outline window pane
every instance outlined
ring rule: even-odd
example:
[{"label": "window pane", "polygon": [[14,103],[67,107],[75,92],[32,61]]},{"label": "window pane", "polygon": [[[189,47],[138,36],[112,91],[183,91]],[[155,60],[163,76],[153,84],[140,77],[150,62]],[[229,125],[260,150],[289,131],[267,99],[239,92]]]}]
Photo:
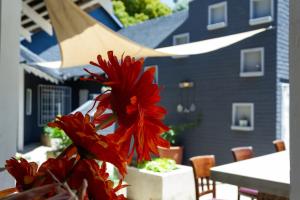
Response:
[{"label": "window pane", "polygon": [[218,6],[220,7],[212,8],[211,11],[211,24],[217,24],[215,23],[225,22],[225,6]]},{"label": "window pane", "polygon": [[54,120],[57,115],[62,115],[67,114],[71,112],[71,88],[63,86],[41,85],[39,85],[39,125],[42,126],[51,121]]},{"label": "window pane", "polygon": [[176,37],[175,41],[176,45],[184,44],[188,43],[188,37],[186,36],[180,36]]},{"label": "window pane", "polygon": [[257,18],[269,16],[272,16],[271,9],[271,1],[273,0],[258,0],[253,2],[253,16],[251,17],[256,18]]},{"label": "window pane", "polygon": [[251,52],[246,52],[244,55],[244,72],[254,72],[261,71],[262,69],[262,65],[261,61],[262,59],[262,55],[261,51],[255,51]]}]

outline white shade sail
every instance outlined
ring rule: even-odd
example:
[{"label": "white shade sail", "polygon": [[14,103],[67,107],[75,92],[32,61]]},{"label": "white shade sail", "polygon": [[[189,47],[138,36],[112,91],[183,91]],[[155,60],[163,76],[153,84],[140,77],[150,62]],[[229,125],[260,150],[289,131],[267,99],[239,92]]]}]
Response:
[{"label": "white shade sail", "polygon": [[263,29],[257,29],[257,30],[240,33],[230,35],[222,37],[205,40],[179,45],[161,48],[156,49],[157,51],[162,52],[168,54],[179,55],[177,56],[192,55],[203,54],[211,52],[231,45],[248,38],[253,36],[266,30],[268,30],[265,28],[261,28]]},{"label": "white shade sail", "polygon": [[[60,66],[55,66],[62,68],[87,65],[92,60],[99,54],[106,58],[107,51],[113,50],[116,57],[121,57],[123,53],[126,55],[137,57],[156,57],[177,56],[202,54],[223,48],[260,33],[266,30],[266,28],[231,35],[217,38],[200,41],[186,44],[161,48],[153,49],[138,44],[111,30],[101,23],[97,21],[83,11],[71,0],[45,0],[49,15],[58,40],[62,56],[62,60]],[[48,66],[47,64],[43,66]]]}]

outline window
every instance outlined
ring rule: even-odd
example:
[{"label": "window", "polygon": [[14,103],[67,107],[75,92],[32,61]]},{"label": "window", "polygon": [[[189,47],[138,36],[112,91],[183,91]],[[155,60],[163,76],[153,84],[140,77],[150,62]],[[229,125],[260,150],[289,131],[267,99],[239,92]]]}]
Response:
[{"label": "window", "polygon": [[89,91],[86,89],[80,89],[79,92],[79,105],[83,105],[85,103],[90,99],[88,99],[89,97]]},{"label": "window", "polygon": [[148,68],[153,67],[155,68],[155,74],[154,83],[158,84],[158,66],[156,65],[152,65],[154,66],[146,66],[144,69],[145,72]]},{"label": "window", "polygon": [[71,111],[71,88],[69,87],[64,86],[46,85],[39,85],[38,88],[38,124],[39,126],[43,126],[47,123],[53,120],[54,120],[57,115],[62,115],[69,114]]},{"label": "window", "polygon": [[227,2],[222,2],[220,3],[214,4],[209,6],[208,11],[208,24],[207,29],[209,30],[213,30],[226,27],[227,25]]},{"label": "window", "polygon": [[251,49],[241,50],[241,57],[240,76],[243,77],[248,77],[263,76],[264,74],[264,48],[255,48]]},{"label": "window", "polygon": [[[174,35],[173,38],[173,43],[174,47],[175,45],[179,45],[186,44],[190,42],[190,34],[188,33],[184,33],[182,34]],[[173,58],[180,58],[189,57],[185,55],[184,55],[182,56],[173,56]]]},{"label": "window", "polygon": [[232,130],[247,131],[253,131],[254,129],[254,104],[252,103],[233,103],[232,108],[232,124],[231,128]]},{"label": "window", "polygon": [[26,111],[26,115],[28,116],[32,114],[32,89],[28,88],[26,90],[26,108],[25,106]]},{"label": "window", "polygon": [[274,11],[273,0],[250,0],[250,17],[249,24],[251,25],[255,25],[272,22],[273,20]]}]

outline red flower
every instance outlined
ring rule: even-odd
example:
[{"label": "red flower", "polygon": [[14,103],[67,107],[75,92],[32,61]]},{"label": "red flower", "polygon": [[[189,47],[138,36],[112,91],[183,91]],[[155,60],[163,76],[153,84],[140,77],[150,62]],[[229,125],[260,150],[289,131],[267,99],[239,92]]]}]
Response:
[{"label": "red flower", "polygon": [[[117,58],[114,56],[111,50],[108,54],[109,61],[107,63],[99,54],[98,59],[98,63],[91,62],[91,64],[100,68],[106,73],[106,77],[100,76],[87,70],[92,77],[85,80],[90,80],[95,81],[103,85],[111,87],[111,91],[102,95],[98,96],[96,100],[99,102],[94,118],[94,123],[102,126],[104,121],[106,126],[116,121],[119,125],[115,133],[109,136],[120,145],[121,152],[126,154],[132,156],[135,148],[137,153],[139,162],[144,159],[151,160],[150,153],[158,154],[157,146],[169,147],[169,143],[160,137],[161,134],[170,129],[161,122],[167,112],[164,108],[157,105],[160,100],[160,90],[157,84],[153,83],[154,78],[155,68],[151,68],[142,74],[143,59],[136,60],[128,56],[127,56],[119,63]],[[112,109],[113,113],[103,115],[103,112],[107,109]],[[134,139],[134,146],[130,152],[130,147],[132,136]]]},{"label": "red flower", "polygon": [[19,161],[14,158],[10,158],[12,159],[6,161],[5,169],[16,179],[16,189],[17,187],[18,191],[22,191],[30,189],[32,186],[37,174],[38,165],[36,163],[32,162],[29,163],[29,162],[22,158]]},{"label": "red flower", "polygon": [[110,141],[107,137],[97,134],[95,127],[90,121],[90,118],[87,114],[85,117],[79,112],[76,113],[60,117],[54,122],[47,124],[51,127],[57,127],[65,131],[65,132],[70,138],[74,144],[77,148],[80,155],[86,157],[90,157],[95,158],[102,161],[109,162],[116,166],[121,174],[124,175],[126,172],[126,162],[119,154],[117,150],[117,145]]},{"label": "red flower", "polygon": [[106,173],[106,166],[105,161],[102,165],[100,169],[99,165],[92,159],[84,159],[79,161],[76,165],[73,170],[74,171],[68,182],[71,188],[78,189],[81,185],[84,179],[86,179],[88,183],[88,187],[87,189],[88,195],[90,199],[99,200],[127,200],[123,195],[117,195],[116,192],[124,186],[119,185],[115,188],[112,186],[114,185],[112,181],[108,180],[108,173]]},{"label": "red flower", "polygon": [[56,180],[54,180],[53,175],[59,182],[64,182],[65,180],[68,176],[72,169],[74,164],[75,164],[75,159],[60,158],[58,159],[51,158],[42,164],[38,170],[36,181],[34,183],[34,187],[45,185],[53,183],[56,183]]}]

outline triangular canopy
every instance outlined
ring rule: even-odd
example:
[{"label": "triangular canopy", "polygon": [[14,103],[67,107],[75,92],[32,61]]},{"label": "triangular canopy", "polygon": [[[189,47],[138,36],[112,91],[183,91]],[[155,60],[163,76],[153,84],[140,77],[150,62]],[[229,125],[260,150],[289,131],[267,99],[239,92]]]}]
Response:
[{"label": "triangular canopy", "polygon": [[57,37],[61,51],[62,56],[61,67],[62,68],[86,65],[99,54],[106,58],[107,51],[113,50],[115,55],[119,57],[124,53],[131,56],[138,57],[158,57],[182,55],[191,55],[207,53],[228,46],[245,39],[262,32],[267,29],[261,29],[212,39],[175,46],[156,49],[147,48],[134,42],[111,30],[104,25],[94,19],[74,4],[72,0],[45,0],[49,15]]}]

